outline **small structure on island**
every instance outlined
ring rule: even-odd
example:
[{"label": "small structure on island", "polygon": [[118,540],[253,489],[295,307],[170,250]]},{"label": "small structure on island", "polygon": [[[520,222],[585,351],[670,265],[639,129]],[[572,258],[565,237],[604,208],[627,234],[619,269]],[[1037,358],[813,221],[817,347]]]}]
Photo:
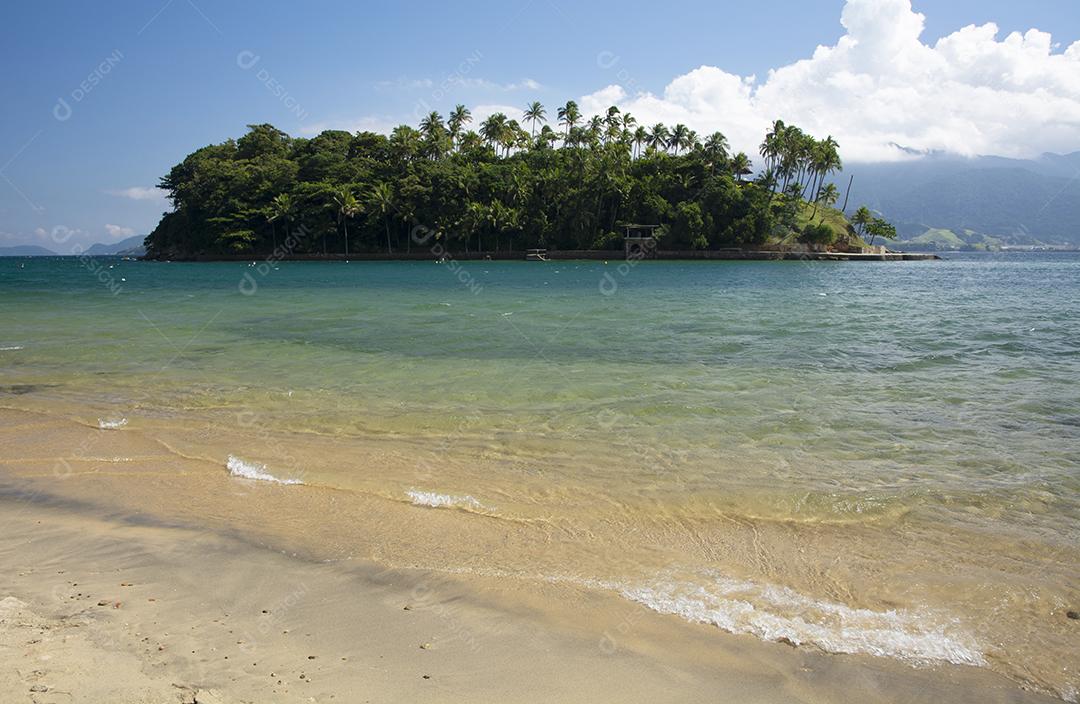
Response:
[{"label": "small structure on island", "polygon": [[526,261],[548,261],[547,254],[547,249],[542,249],[539,248],[535,249],[530,249],[526,250]]},{"label": "small structure on island", "polygon": [[625,228],[626,233],[624,241],[626,259],[652,259],[656,258],[657,244],[655,232],[661,225],[627,224]]}]

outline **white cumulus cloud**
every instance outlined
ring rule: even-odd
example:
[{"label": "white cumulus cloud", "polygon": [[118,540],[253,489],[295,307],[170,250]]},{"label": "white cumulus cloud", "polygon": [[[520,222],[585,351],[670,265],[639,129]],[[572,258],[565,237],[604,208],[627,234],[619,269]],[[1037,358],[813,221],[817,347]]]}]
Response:
[{"label": "white cumulus cloud", "polygon": [[165,193],[160,189],[152,187],[135,186],[133,187],[105,191],[110,195],[140,201],[165,200]]},{"label": "white cumulus cloud", "polygon": [[115,238],[124,238],[134,235],[134,229],[128,227],[124,227],[112,224],[105,224],[105,229],[109,236]]},{"label": "white cumulus cloud", "polygon": [[683,122],[703,135],[718,129],[726,134],[734,147],[754,155],[768,126],[775,118],[796,124],[819,138],[831,133],[840,143],[843,157],[859,162],[903,158],[906,149],[1029,157],[1044,151],[1070,152],[1080,148],[1080,40],[1065,48],[1055,44],[1050,34],[1035,29],[1002,37],[996,24],[966,26],[930,45],[922,42],[925,16],[914,11],[909,0],[847,0],[840,20],[847,33],[833,46],[819,46],[810,57],[770,71],[765,80],[735,75],[715,66],[702,66],[674,79],[659,96],[645,91],[630,95],[621,85],[609,85],[579,100],[586,114],[600,113],[613,103],[633,113],[642,124]]}]

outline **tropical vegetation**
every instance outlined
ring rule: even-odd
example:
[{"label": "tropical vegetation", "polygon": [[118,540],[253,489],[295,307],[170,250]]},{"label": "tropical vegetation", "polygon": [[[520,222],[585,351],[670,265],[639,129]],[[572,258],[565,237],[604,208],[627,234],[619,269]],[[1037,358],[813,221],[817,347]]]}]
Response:
[{"label": "tropical vegetation", "polygon": [[293,138],[269,124],[252,125],[243,137],[195,150],[159,181],[173,206],[146,240],[149,257],[268,253],[291,254],[409,253],[419,246],[413,234],[420,225],[447,252],[505,252],[537,247],[567,250],[620,249],[620,227],[626,223],[656,224],[662,248],[677,250],[731,248],[797,241],[828,244],[861,236],[887,236],[887,230],[871,218],[852,227],[833,208],[840,194],[829,178],[843,167],[833,138],[820,140],[780,121],[773,124],[759,149],[763,167],[756,178],[750,155],[732,152],[727,139],[719,132],[702,137],[684,124],[644,126],[615,106],[596,116],[586,116],[573,100],[550,112],[538,101],[527,105],[520,122],[498,112],[474,124],[471,112],[460,104],[445,118],[436,111],[424,116],[416,128],[402,124],[388,135],[329,130],[311,138]]}]

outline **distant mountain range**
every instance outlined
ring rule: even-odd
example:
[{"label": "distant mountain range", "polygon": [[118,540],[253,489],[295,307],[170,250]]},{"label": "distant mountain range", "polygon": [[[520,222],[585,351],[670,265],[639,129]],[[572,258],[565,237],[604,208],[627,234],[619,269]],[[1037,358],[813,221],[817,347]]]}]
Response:
[{"label": "distant mountain range", "polygon": [[1080,151],[1066,155],[1047,154],[1028,160],[989,157],[965,158],[941,154],[931,154],[910,162],[851,165],[840,179],[841,193],[845,193],[847,176],[855,175],[848,210],[849,214],[860,205],[866,205],[897,225],[900,236],[899,247],[951,249],[1009,245],[1039,245],[1080,246]]},{"label": "distant mountain range", "polygon": [[[142,256],[145,252],[143,245],[144,235],[136,235],[115,243],[109,244],[97,243],[86,249],[85,253],[92,256]],[[43,247],[34,245],[19,245],[21,246],[0,247],[0,257],[27,256],[60,256],[60,254]]]},{"label": "distant mountain range", "polygon": [[0,247],[0,256],[56,256],[56,253],[43,247],[32,245],[18,245],[16,246]]},{"label": "distant mountain range", "polygon": [[145,252],[143,244],[146,235],[136,235],[115,243],[109,244],[94,244],[86,250],[86,253],[93,256],[107,256],[111,255],[130,256],[142,256]]}]

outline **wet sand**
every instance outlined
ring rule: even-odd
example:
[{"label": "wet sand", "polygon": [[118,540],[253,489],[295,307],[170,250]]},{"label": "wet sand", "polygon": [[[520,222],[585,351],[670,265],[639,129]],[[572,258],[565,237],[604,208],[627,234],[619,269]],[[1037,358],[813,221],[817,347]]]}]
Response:
[{"label": "wet sand", "polygon": [[[369,546],[356,543],[357,528],[335,541],[331,519],[324,535],[288,540],[292,516],[331,516],[356,497],[316,487],[286,487],[172,466],[145,448],[129,445],[122,468],[104,460],[57,463],[46,447],[34,457],[25,444],[17,457],[12,449],[0,463],[0,692],[5,702],[499,701],[966,702],[1059,702],[1021,689],[1016,683],[983,669],[941,664],[919,667],[866,655],[829,655],[811,648],[764,642],[655,612],[615,596],[564,583],[536,584],[477,574],[458,575],[394,566],[393,554],[378,562],[345,553],[346,544],[355,544],[357,555],[380,552],[379,521],[367,524]],[[394,511],[422,511],[433,542],[453,524],[451,512],[399,505]],[[318,559],[302,547],[321,540],[335,559]],[[24,415],[22,430],[29,431],[42,420]],[[375,510],[378,502],[371,500],[348,511]]]}]

